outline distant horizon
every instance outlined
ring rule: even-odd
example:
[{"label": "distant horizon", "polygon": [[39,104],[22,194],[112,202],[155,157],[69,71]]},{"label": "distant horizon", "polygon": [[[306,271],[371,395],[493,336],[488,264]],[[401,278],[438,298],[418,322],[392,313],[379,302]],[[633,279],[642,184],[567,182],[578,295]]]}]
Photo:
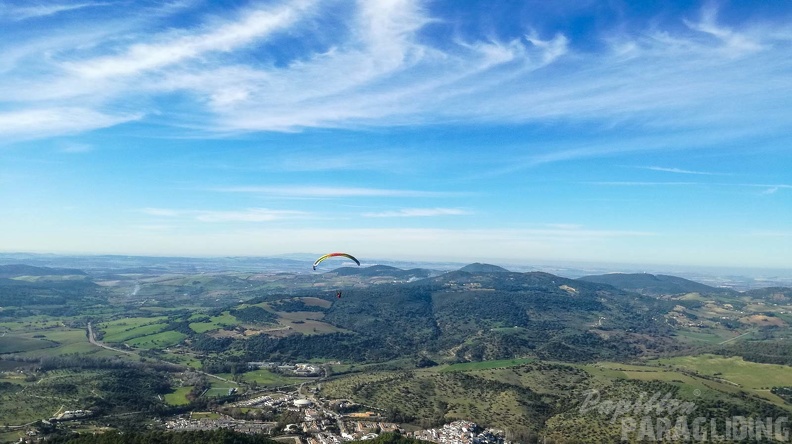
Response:
[{"label": "distant horizon", "polygon": [[[722,274],[751,278],[774,278],[792,281],[792,268],[738,267],[678,264],[622,263],[582,261],[532,260],[517,261],[510,259],[502,260],[495,258],[485,258],[469,261],[449,259],[413,259],[378,257],[369,258],[364,256],[360,258],[362,267],[381,265],[401,264],[434,266],[441,269],[452,270],[476,263],[496,265],[516,272],[556,270],[576,271],[581,272],[590,271],[594,274],[626,273],[631,274],[643,273],[656,274],[676,274],[693,275],[700,272],[712,277]],[[244,259],[252,260],[261,259],[274,259],[300,261],[310,263],[324,253],[299,252],[268,255],[233,255],[211,256],[159,255],[114,254],[79,254],[24,252],[12,252],[0,251],[0,266],[7,257],[16,255],[46,258],[82,258],[86,259],[107,257],[132,258],[203,260]],[[329,264],[331,269],[355,265],[341,262],[340,264]],[[306,268],[306,273],[312,271]],[[302,256],[297,258],[289,256]]]}]

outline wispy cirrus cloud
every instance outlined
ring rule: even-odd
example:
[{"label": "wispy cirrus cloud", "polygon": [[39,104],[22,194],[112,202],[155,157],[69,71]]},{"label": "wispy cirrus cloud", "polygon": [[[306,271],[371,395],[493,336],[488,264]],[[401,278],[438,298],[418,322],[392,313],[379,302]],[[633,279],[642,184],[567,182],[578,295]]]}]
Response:
[{"label": "wispy cirrus cloud", "polygon": [[205,222],[266,222],[285,219],[301,218],[308,217],[309,213],[301,211],[285,210],[276,210],[260,208],[253,208],[242,211],[202,211],[196,212],[195,217],[198,221]]},{"label": "wispy cirrus cloud", "polygon": [[468,210],[457,208],[405,208],[393,211],[373,212],[362,213],[364,217],[382,218],[403,217],[426,217],[445,216],[468,215],[473,213]]},{"label": "wispy cirrus cloud", "polygon": [[28,5],[24,6],[4,5],[0,11],[0,18],[6,17],[11,20],[18,21],[35,18],[51,16],[59,13],[78,10],[88,8],[106,6],[110,3],[100,2],[87,2],[85,3],[40,4]]},{"label": "wispy cirrus cloud", "polygon": [[113,126],[122,123],[141,119],[141,114],[120,114],[115,115],[107,114],[86,108],[37,108],[6,112],[0,112],[0,134],[10,139],[38,138],[57,135],[72,134]]},{"label": "wispy cirrus cloud", "polygon": [[133,75],[148,71],[167,67],[214,52],[230,52],[247,45],[272,33],[287,28],[300,18],[301,12],[313,2],[305,1],[293,1],[291,5],[274,9],[265,9],[244,11],[239,19],[220,24],[217,28],[188,33],[179,33],[158,37],[163,41],[148,43],[134,43],[121,54],[64,63],[65,69],[76,72],[79,76],[91,79]]},{"label": "wispy cirrus cloud", "polygon": [[[0,61],[0,96],[27,107],[72,108],[89,97],[92,113],[112,115],[111,109],[122,107],[178,131],[185,127],[223,135],[262,131],[297,131],[307,128],[348,128],[467,122],[478,123],[513,123],[571,121],[635,127],[656,131],[697,128],[711,132],[737,127],[753,133],[782,130],[792,123],[791,113],[783,112],[788,94],[788,62],[784,50],[792,41],[785,23],[745,22],[728,28],[719,23],[716,9],[704,8],[698,18],[679,19],[676,28],[633,30],[617,27],[602,33],[597,50],[579,43],[565,28],[540,34],[527,27],[524,33],[505,38],[466,34],[442,40],[425,33],[430,26],[445,29],[455,26],[432,14],[426,1],[400,0],[347,4],[340,15],[337,2],[285,1],[276,6],[251,6],[198,17],[182,26],[164,29],[137,17],[116,33],[104,28],[100,20],[59,23],[60,29],[76,33],[87,28],[102,29],[101,37],[88,38],[65,45],[57,39],[47,42],[14,41],[7,49],[25,48]],[[75,124],[61,131],[68,133],[89,131],[97,127]],[[106,8],[111,15],[124,4]]]},{"label": "wispy cirrus cloud", "polygon": [[138,210],[142,213],[153,216],[164,217],[176,217],[180,215],[184,214],[184,211],[162,208],[153,208],[145,208]]},{"label": "wispy cirrus cloud", "polygon": [[725,50],[737,55],[747,52],[753,52],[763,49],[763,45],[751,37],[745,34],[737,32],[725,26],[719,25],[717,21],[718,8],[713,4],[708,4],[703,7],[700,19],[698,21],[684,20],[685,24],[692,29],[704,33],[711,35],[723,42],[725,46]]},{"label": "wispy cirrus cloud", "polygon": [[[191,102],[199,104],[190,117],[202,117],[201,127],[221,132],[236,131],[286,131],[309,127],[333,127],[363,124],[389,125],[404,117],[428,112],[426,97],[445,98],[467,94],[480,83],[476,78],[493,68],[505,64],[531,65],[535,69],[550,63],[565,52],[567,41],[562,35],[545,41],[533,34],[520,42],[475,41],[459,42],[457,54],[445,52],[419,41],[418,34],[423,27],[437,20],[427,14],[422,1],[357,2],[351,15],[341,23],[343,40],[326,42],[322,51],[292,55],[294,62],[283,65],[250,63],[250,59],[238,54],[262,45],[287,32],[311,38],[311,22],[316,6],[308,0],[294,0],[279,7],[243,8],[224,18],[210,17],[194,27],[149,33],[142,27],[130,42],[128,36],[104,36],[102,40],[86,41],[72,47],[43,48],[37,45],[25,46],[29,51],[8,61],[14,71],[22,60],[36,60],[41,77],[9,76],[4,81],[10,94],[23,86],[39,100],[69,101],[82,96],[89,96],[100,105],[134,96],[153,99],[175,91],[184,92]],[[459,82],[459,88],[447,88]]]},{"label": "wispy cirrus cloud", "polygon": [[589,185],[623,187],[660,187],[665,186],[674,187],[697,186],[710,186],[738,188],[760,188],[764,189],[758,194],[765,195],[772,195],[783,189],[792,189],[792,185],[786,184],[768,184],[746,183],[734,183],[714,182],[710,183],[700,182],[675,182],[645,181],[594,181],[585,183]]},{"label": "wispy cirrus cloud", "polygon": [[74,154],[86,153],[94,150],[96,148],[89,144],[84,143],[70,142],[65,142],[59,146],[58,150],[63,153]]},{"label": "wispy cirrus cloud", "polygon": [[355,197],[413,197],[418,198],[423,197],[427,198],[438,197],[458,197],[470,195],[470,193],[400,189],[374,188],[352,187],[314,186],[233,186],[212,188],[211,191],[231,193],[242,193],[257,194],[266,196],[304,198],[332,198]]},{"label": "wispy cirrus cloud", "polygon": [[314,152],[310,153],[302,152],[292,152],[287,156],[270,160],[265,168],[270,170],[300,172],[323,171],[386,171],[409,172],[415,170],[415,165],[410,162],[413,157],[405,153],[375,151],[365,152],[350,152],[345,150],[330,154]]},{"label": "wispy cirrus cloud", "polygon": [[741,186],[753,188],[760,188],[764,189],[759,194],[767,196],[776,194],[780,190],[792,189],[792,185],[786,184],[740,184]]},{"label": "wispy cirrus cloud", "polygon": [[653,171],[674,173],[678,174],[697,175],[704,175],[708,176],[717,175],[723,175],[723,173],[719,173],[699,171],[689,170],[677,168],[662,167],[656,166],[650,166],[646,167],[638,167],[640,168]]},{"label": "wispy cirrus cloud", "polygon": [[779,187],[775,186],[773,186],[761,192],[762,195],[771,195],[776,193],[779,189]]},{"label": "wispy cirrus cloud", "polygon": [[701,185],[701,183],[695,182],[661,182],[639,181],[597,181],[593,182],[585,182],[591,185],[609,186],[632,187],[647,187],[670,186],[690,186]]},{"label": "wispy cirrus cloud", "polygon": [[267,222],[286,219],[303,218],[309,217],[311,214],[303,211],[287,210],[279,210],[263,208],[252,208],[236,211],[204,210],[179,210],[163,208],[142,208],[139,212],[152,216],[167,218],[188,218],[196,221],[213,223],[222,222]]}]

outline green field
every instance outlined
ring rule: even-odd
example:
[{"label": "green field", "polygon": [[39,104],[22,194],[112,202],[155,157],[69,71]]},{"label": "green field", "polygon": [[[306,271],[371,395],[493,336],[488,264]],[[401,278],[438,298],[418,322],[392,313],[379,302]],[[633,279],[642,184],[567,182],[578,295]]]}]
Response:
[{"label": "green field", "polygon": [[703,396],[707,398],[716,398],[724,396],[740,396],[749,393],[764,399],[778,406],[788,409],[792,408],[780,398],[769,391],[772,386],[792,386],[792,368],[788,366],[747,362],[739,357],[726,357],[711,355],[698,355],[648,361],[649,365],[631,365],[604,362],[579,366],[600,380],[612,380],[616,379],[665,382],[678,386],[681,394],[687,396]]},{"label": "green field", "polygon": [[664,359],[659,359],[654,362],[671,366],[671,367],[699,373],[703,375],[711,376],[737,384],[741,387],[755,390],[777,386],[792,386],[792,366],[769,364],[763,364],[746,361],[739,357],[727,357],[712,355],[700,355],[698,356],[689,356]]},{"label": "green field", "polygon": [[187,336],[182,333],[174,331],[167,331],[163,332],[139,337],[126,342],[130,345],[139,348],[150,349],[154,349],[167,347],[175,345],[182,341]]},{"label": "green field", "polygon": [[154,323],[160,323],[166,320],[168,318],[161,316],[155,317],[146,317],[124,318],[106,322],[102,322],[96,326],[108,334],[112,334],[123,331]]},{"label": "green field", "polygon": [[157,323],[155,324],[143,325],[131,328],[127,330],[116,331],[110,334],[106,334],[102,339],[103,342],[114,343],[122,343],[137,338],[161,332],[161,331],[168,326],[165,324]]},{"label": "green field", "polygon": [[241,323],[227,311],[218,316],[211,317],[209,322],[195,322],[189,324],[190,328],[197,333],[202,333],[222,328],[228,326],[235,326]]},{"label": "green field", "polygon": [[324,322],[310,319],[302,320],[287,320],[282,318],[278,320],[279,324],[287,328],[291,331],[301,333],[307,335],[323,334],[342,333],[348,332],[348,331]]},{"label": "green field", "polygon": [[19,332],[31,330],[40,330],[50,328],[55,328],[63,326],[62,322],[43,316],[31,316],[22,321],[12,321],[0,322],[0,333]]},{"label": "green field", "polygon": [[172,393],[167,394],[163,396],[164,400],[167,404],[174,405],[183,405],[190,404],[186,397],[187,394],[189,394],[193,387],[191,386],[186,386],[184,387],[179,387]]},{"label": "green field", "polygon": [[209,382],[211,386],[203,395],[205,397],[223,397],[228,395],[229,389],[234,388],[239,389],[239,385],[233,382],[227,382],[223,381],[213,378],[209,378]]},{"label": "green field", "polygon": [[9,353],[25,352],[30,351],[54,347],[59,344],[38,338],[32,338],[20,337],[8,335],[0,336],[0,354]]},{"label": "green field", "polygon": [[679,330],[675,333],[680,339],[692,342],[696,342],[712,344],[718,344],[729,338],[730,331],[720,331],[721,335],[714,332],[703,332],[683,330]]},{"label": "green field", "polygon": [[679,394],[689,397],[704,396],[710,398],[716,398],[722,394],[738,394],[740,389],[727,383],[700,378],[662,366],[638,365],[629,365],[618,363],[603,362],[599,363],[578,366],[593,376],[603,381],[616,380],[662,381],[679,387]]},{"label": "green field", "polygon": [[87,331],[84,329],[74,329],[66,327],[62,327],[54,328],[50,327],[42,330],[26,330],[24,334],[19,335],[34,340],[43,340],[56,342],[55,346],[30,350],[23,352],[15,353],[16,356],[27,358],[38,358],[50,356],[59,356],[74,353],[108,357],[125,355],[98,347],[89,343],[87,337]]},{"label": "green field", "polygon": [[305,379],[297,378],[289,378],[265,369],[244,373],[242,380],[249,383],[254,382],[262,386],[279,386],[295,384],[299,383]]},{"label": "green field", "polygon": [[191,355],[185,354],[180,354],[170,353],[163,351],[162,358],[167,361],[176,363],[191,367],[197,369],[201,369],[202,365],[200,361]]},{"label": "green field", "polygon": [[518,366],[535,361],[535,358],[523,358],[521,359],[497,360],[451,364],[441,369],[443,372],[466,371],[480,370],[498,368]]}]

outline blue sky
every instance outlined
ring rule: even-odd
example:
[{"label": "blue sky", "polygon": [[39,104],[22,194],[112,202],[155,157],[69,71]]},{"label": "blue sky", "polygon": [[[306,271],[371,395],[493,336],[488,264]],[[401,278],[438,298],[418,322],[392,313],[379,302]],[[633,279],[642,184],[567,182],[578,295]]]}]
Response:
[{"label": "blue sky", "polygon": [[212,2],[195,0],[153,1],[5,1],[0,9],[0,251],[210,256],[349,251],[363,258],[511,262],[574,261],[791,268],[792,251],[792,2],[422,1],[416,0]]}]

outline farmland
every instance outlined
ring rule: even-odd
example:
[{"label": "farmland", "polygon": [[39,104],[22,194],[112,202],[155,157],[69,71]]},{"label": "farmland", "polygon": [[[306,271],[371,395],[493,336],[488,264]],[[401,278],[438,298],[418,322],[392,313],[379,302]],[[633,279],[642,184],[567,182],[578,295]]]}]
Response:
[{"label": "farmland", "polygon": [[513,367],[529,363],[536,360],[533,358],[526,358],[522,359],[498,360],[463,363],[452,364],[445,367],[441,370],[446,372],[459,371],[481,370],[506,367]]},{"label": "farmland", "polygon": [[[765,353],[759,358],[786,359],[783,338],[787,327],[769,312],[760,300],[743,301],[734,295],[720,302],[702,294],[687,294],[673,301],[637,297],[569,281],[559,287],[552,275],[508,274],[504,280],[496,276],[442,275],[428,285],[393,285],[394,279],[377,277],[370,288],[361,276],[316,277],[222,273],[190,274],[167,273],[159,276],[112,275],[100,285],[68,295],[72,310],[59,316],[38,306],[0,323],[0,414],[17,426],[68,409],[93,409],[109,418],[133,412],[176,411],[198,408],[273,419],[274,412],[252,408],[234,410],[230,404],[276,388],[306,386],[323,397],[351,399],[414,427],[434,426],[455,419],[469,419],[488,426],[507,428],[518,435],[577,436],[582,441],[601,435],[606,442],[615,435],[602,418],[579,416],[574,409],[588,390],[599,390],[611,397],[633,397],[659,389],[686,400],[696,400],[705,410],[722,404],[740,412],[791,410],[777,390],[792,386],[789,366],[747,361],[728,353],[734,346]],[[297,377],[286,363],[310,362],[325,369],[326,377]],[[316,290],[319,283],[331,289],[343,283],[356,285],[337,300],[333,291]],[[652,314],[638,321],[631,304]],[[86,329],[90,321],[98,343],[89,343]],[[60,281],[66,285],[85,285],[85,281]],[[618,319],[619,326],[611,325],[602,319]],[[59,298],[55,290],[47,298]],[[639,334],[625,329],[647,330]]]}]

